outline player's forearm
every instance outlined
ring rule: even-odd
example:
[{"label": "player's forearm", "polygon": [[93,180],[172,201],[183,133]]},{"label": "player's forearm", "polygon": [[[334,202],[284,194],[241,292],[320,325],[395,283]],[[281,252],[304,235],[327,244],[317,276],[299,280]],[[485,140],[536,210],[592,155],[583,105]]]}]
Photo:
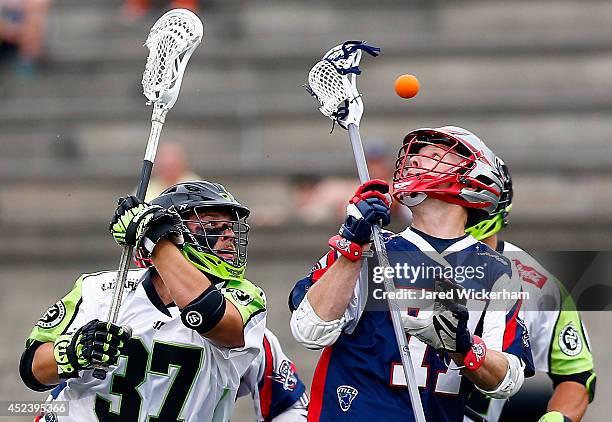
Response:
[{"label": "player's forearm", "polygon": [[[175,304],[182,309],[186,307],[212,285],[211,281],[201,272],[185,260],[177,247],[171,242],[167,240],[162,240],[157,243],[153,252],[152,260]],[[227,301],[224,316],[215,327],[202,335],[220,345],[228,347],[241,347],[244,343],[243,321],[240,314],[234,305]]]},{"label": "player's forearm", "polygon": [[587,390],[582,384],[572,381],[566,381],[557,385],[551,398],[548,403],[547,411],[557,411],[570,418],[575,422],[580,421],[585,414],[589,401]]},{"label": "player's forearm", "polygon": [[39,346],[36,351],[32,363],[32,373],[36,379],[42,384],[49,386],[59,384],[58,368],[53,353],[53,343],[49,342],[50,343],[45,343]]},{"label": "player's forearm", "polygon": [[[470,371],[466,369],[461,370],[462,374],[481,389],[489,391],[493,390],[501,383],[505,376],[508,369],[508,360],[502,353],[494,350],[488,350],[483,364],[476,371]],[[454,353],[450,355],[457,365],[463,366],[465,355]]]},{"label": "player's forearm", "polygon": [[153,262],[165,285],[168,289],[175,304],[182,309],[203,293],[211,284],[210,280],[201,272],[184,258],[177,247],[171,242],[167,240],[160,240],[156,245],[152,257]]},{"label": "player's forearm", "polygon": [[360,272],[361,265],[361,261],[351,261],[340,255],[337,261],[333,263],[325,273],[309,290],[306,296],[313,309],[320,318],[325,321],[331,321],[336,320],[342,317],[349,303],[353,296],[354,289]]}]

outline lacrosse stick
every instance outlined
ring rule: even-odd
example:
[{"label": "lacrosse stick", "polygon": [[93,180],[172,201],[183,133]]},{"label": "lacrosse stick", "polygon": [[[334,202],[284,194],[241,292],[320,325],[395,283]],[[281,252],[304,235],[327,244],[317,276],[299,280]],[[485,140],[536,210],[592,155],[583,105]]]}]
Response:
[{"label": "lacrosse stick", "polygon": [[[174,9],[164,14],[153,26],[145,43],[149,51],[142,80],[143,92],[148,101],[146,105],[153,105],[151,121],[151,128],[136,194],[139,199],[143,201],[146,195],[161,132],[167,112],[172,108],[178,97],[183,76],[189,59],[195,49],[203,39],[203,24],[195,14],[185,9]],[[107,320],[112,323],[116,322],[122,297],[129,266],[132,258],[133,247],[125,246],[122,251],[116,282],[113,292],[113,296]],[[99,366],[94,370],[93,377],[104,380],[106,374],[105,366]]]},{"label": "lacrosse stick", "polygon": [[[359,63],[363,51],[375,57],[379,54],[380,48],[370,46],[361,41],[348,41],[328,51],[323,57],[309,72],[308,79],[307,91],[318,99],[321,105],[319,109],[323,114],[348,131],[361,184],[370,179],[359,131],[359,126],[363,111],[363,103],[356,85],[357,76],[361,74]],[[425,418],[409,351],[407,338],[401,322],[400,308],[396,301],[390,298],[389,292],[395,292],[395,285],[393,277],[387,277],[387,272],[384,272],[384,286],[387,293],[388,304],[394,330],[400,353],[413,411],[417,422],[425,422]],[[389,261],[383,240],[380,226],[376,225],[373,228],[373,236],[377,255],[380,265],[384,267],[389,267]]]}]

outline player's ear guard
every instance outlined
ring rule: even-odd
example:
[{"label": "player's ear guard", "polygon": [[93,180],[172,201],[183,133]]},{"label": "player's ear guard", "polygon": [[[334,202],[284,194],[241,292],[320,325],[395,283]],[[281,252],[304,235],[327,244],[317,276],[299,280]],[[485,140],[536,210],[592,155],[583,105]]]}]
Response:
[{"label": "player's ear guard", "polygon": [[198,297],[181,310],[181,319],[184,325],[202,334],[206,333],[214,328],[220,322],[224,315],[226,307],[226,300],[220,291],[212,284]]}]

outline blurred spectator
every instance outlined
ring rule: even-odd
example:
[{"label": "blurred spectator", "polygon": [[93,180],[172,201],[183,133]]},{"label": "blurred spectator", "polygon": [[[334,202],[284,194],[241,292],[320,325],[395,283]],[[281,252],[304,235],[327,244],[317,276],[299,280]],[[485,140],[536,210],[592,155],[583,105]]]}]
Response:
[{"label": "blurred spectator", "polygon": [[41,55],[43,40],[46,30],[48,12],[51,0],[0,0],[0,59],[15,58],[15,69],[18,75],[28,78],[34,77],[36,67]]},{"label": "blurred spectator", "polygon": [[158,150],[153,172],[153,176],[150,181],[146,197],[146,202],[160,195],[159,194],[166,188],[177,183],[192,180],[200,180],[201,177],[189,170],[189,166],[185,151],[180,144],[171,142],[165,142],[160,145]]},{"label": "blurred spectator", "polygon": [[126,0],[124,6],[124,16],[129,20],[134,20],[146,15],[151,11],[152,7],[160,8],[164,8],[168,6],[168,2],[170,8],[183,8],[195,11],[198,9],[198,0],[174,0],[170,1],[166,0],[162,1],[158,0]]},{"label": "blurred spectator", "polygon": [[317,224],[337,220],[341,221],[345,212],[346,201],[357,185],[357,181],[348,179],[338,178],[330,178],[322,180],[320,177],[309,174],[299,174],[293,178],[292,182],[294,189],[294,204],[296,215],[301,222],[305,224]]},{"label": "blurred spectator", "polygon": [[[353,178],[330,177],[325,179],[311,174],[300,174],[291,179],[294,191],[294,202],[295,212],[298,218],[302,223],[311,225],[336,221],[340,224],[345,216],[347,202],[359,184],[357,177]],[[384,180],[391,184],[393,168],[392,158],[383,147],[371,146],[366,149],[366,156],[370,177]],[[412,220],[408,209],[394,202],[391,210],[394,214],[393,225],[399,227],[404,227]]]}]

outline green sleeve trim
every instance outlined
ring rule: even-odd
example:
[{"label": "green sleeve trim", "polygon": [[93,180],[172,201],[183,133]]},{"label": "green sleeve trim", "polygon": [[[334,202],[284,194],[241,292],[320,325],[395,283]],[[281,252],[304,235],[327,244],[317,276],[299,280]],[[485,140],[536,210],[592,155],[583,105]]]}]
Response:
[{"label": "green sleeve trim", "polygon": [[75,283],[72,290],[63,298],[51,306],[41,317],[32,331],[26,342],[26,348],[35,341],[43,343],[54,342],[60,335],[64,334],[67,329],[74,320],[77,314],[82,301],[82,283],[85,276],[81,276]]},{"label": "green sleeve trim", "polygon": [[594,367],[593,358],[586,338],[578,311],[574,310],[563,310],[559,312],[553,335],[550,350],[550,366],[549,370],[552,374],[561,375],[569,375],[587,371],[591,371]]},{"label": "green sleeve trim", "polygon": [[597,373],[593,372],[587,381],[585,387],[586,387],[589,398],[589,404],[593,401],[595,393],[596,381],[596,374]]},{"label": "green sleeve trim", "polygon": [[239,310],[245,326],[254,316],[266,310],[266,299],[263,290],[254,284],[244,278],[243,280],[229,280],[221,290],[225,298],[233,304]]}]

